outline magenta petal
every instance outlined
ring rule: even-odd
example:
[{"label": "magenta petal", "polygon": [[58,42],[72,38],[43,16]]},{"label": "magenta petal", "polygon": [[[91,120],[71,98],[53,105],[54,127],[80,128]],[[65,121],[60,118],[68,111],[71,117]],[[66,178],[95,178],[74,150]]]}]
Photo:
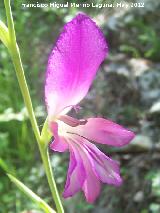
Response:
[{"label": "magenta petal", "polygon": [[[96,25],[89,17],[83,14],[79,14],[70,22],[65,25],[63,31],[60,36],[56,44],[49,57],[47,68],[46,80],[45,89],[45,98],[48,110],[49,116],[54,116],[58,114],[66,107],[72,105],[76,105],[86,94],[94,78],[98,68],[101,63],[104,59],[107,52],[107,45],[103,35],[99,28]],[[71,108],[67,108],[68,111]]]},{"label": "magenta petal", "polygon": [[92,203],[94,202],[99,195],[101,186],[99,179],[97,178],[91,168],[91,165],[88,161],[87,163],[88,159],[85,164],[86,175],[86,179],[83,186],[83,189],[87,202]]},{"label": "magenta petal", "polygon": [[86,120],[88,121],[85,125],[81,125],[75,128],[73,128],[73,132],[86,138],[90,140],[94,141],[98,143],[110,145],[115,146],[123,146],[129,143],[134,137],[135,136],[134,133],[115,123],[111,121],[101,118],[90,118]]},{"label": "magenta petal", "polygon": [[54,136],[54,141],[51,143],[50,148],[55,151],[62,152],[66,151],[68,149],[68,145],[67,140],[65,137],[61,136],[58,135],[58,124],[55,122],[51,122],[50,124],[50,128]]},{"label": "magenta petal", "polygon": [[[92,168],[92,165],[90,161],[90,158],[88,158],[86,146],[85,148],[84,144],[85,142],[88,143],[84,138],[82,138],[79,136],[74,135],[73,137],[72,135],[72,146],[75,151],[73,151],[79,155],[81,160],[84,167],[85,173],[85,177],[84,181],[83,186],[81,184],[81,187],[85,195],[87,202],[92,203],[94,202],[99,195],[101,186],[99,179],[95,174]],[[77,178],[77,180],[78,182],[81,177],[80,176],[84,177],[83,172],[81,172],[79,177],[78,175]]]},{"label": "magenta petal", "polygon": [[67,178],[64,191],[63,193],[63,197],[65,198],[73,196],[73,195],[81,189],[84,182],[86,176],[84,167],[83,162],[80,155],[79,156],[78,150],[73,150],[70,146],[70,160],[69,167],[68,171]]},{"label": "magenta petal", "polygon": [[108,157],[98,149],[95,145],[88,142],[87,141],[85,145],[84,145],[88,153],[88,157],[90,160],[92,167],[93,171],[94,171],[96,176],[104,183],[111,184],[118,186],[122,184],[122,180],[120,176],[120,171],[118,162],[117,162],[113,160]]},{"label": "magenta petal", "polygon": [[55,140],[50,144],[50,148],[55,151],[61,152],[65,152],[68,148],[68,145],[66,139],[63,137],[59,137],[57,141],[57,139],[53,139]]}]

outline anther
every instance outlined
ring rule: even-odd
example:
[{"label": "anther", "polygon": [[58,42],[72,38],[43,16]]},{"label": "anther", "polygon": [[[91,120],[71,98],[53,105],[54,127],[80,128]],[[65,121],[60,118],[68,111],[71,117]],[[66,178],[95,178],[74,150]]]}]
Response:
[{"label": "anther", "polygon": [[87,120],[83,119],[79,120],[70,116],[66,115],[62,115],[57,119],[61,121],[62,121],[68,125],[72,127],[75,127],[81,125],[85,125],[87,122]]}]

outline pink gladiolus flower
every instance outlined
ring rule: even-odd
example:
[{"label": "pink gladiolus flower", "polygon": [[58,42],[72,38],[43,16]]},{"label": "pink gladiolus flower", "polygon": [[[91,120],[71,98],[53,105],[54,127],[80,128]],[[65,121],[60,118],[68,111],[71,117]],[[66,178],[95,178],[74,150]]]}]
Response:
[{"label": "pink gladiolus flower", "polygon": [[49,57],[47,69],[45,88],[45,97],[48,113],[50,129],[54,136],[54,140],[49,147],[54,151],[63,152],[68,149],[70,153],[70,160],[66,183],[63,195],[66,198],[72,196],[82,189],[88,202],[92,203],[96,199],[100,192],[100,182],[111,184],[118,186],[123,182],[120,176],[119,165],[117,162],[108,157],[103,153],[92,143],[89,141],[115,146],[123,146],[127,144],[133,139],[134,135],[132,132],[111,121],[101,118],[91,118],[84,120],[79,120],[65,114],[73,108],[77,109],[77,105],[84,97],[87,93],[99,67],[101,63],[104,59],[108,51],[107,44],[101,31],[89,17],[83,14],[79,14],[70,22],[66,24],[56,44]]}]

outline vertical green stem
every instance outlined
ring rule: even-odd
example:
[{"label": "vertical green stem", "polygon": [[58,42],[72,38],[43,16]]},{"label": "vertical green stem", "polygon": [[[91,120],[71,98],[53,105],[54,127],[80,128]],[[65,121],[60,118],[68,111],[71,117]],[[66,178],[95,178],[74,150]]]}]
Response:
[{"label": "vertical green stem", "polygon": [[19,50],[18,46],[16,42],[16,38],[15,33],[13,19],[11,11],[10,2],[10,0],[4,0],[6,11],[8,26],[10,42],[9,45],[9,50],[15,69],[19,84],[23,97],[31,122],[36,138],[39,142],[40,138],[40,134],[37,123],[34,113],[30,96],[24,73]]},{"label": "vertical green stem", "polygon": [[63,207],[61,203],[61,202],[57,189],[53,174],[52,175],[52,170],[50,161],[49,156],[48,149],[45,144],[44,142],[44,148],[43,145],[40,147],[41,155],[45,169],[46,174],[48,179],[48,181],[52,195],[54,200],[56,204],[57,209],[59,213],[64,213]]},{"label": "vertical green stem", "polygon": [[57,211],[59,213],[64,213],[63,207],[60,199],[56,185],[52,171],[49,158],[48,149],[45,144],[44,141],[44,137],[42,141],[39,130],[36,119],[33,109],[32,103],[29,91],[25,77],[23,67],[21,60],[21,58],[18,46],[16,42],[16,36],[15,32],[13,19],[10,4],[10,0],[4,0],[6,11],[8,26],[10,43],[9,44],[9,50],[15,69],[19,84],[23,97],[29,116],[34,133],[37,140],[38,145],[42,159],[48,181],[52,195],[56,205]]}]

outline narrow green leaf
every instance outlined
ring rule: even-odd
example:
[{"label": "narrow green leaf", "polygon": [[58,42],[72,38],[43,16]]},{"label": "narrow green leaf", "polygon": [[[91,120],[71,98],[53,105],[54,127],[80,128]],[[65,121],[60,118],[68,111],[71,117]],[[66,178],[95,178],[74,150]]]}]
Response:
[{"label": "narrow green leaf", "polygon": [[16,178],[10,174],[7,174],[11,181],[25,194],[33,201],[42,209],[45,211],[43,212],[50,213],[56,213],[46,202],[37,195],[26,186]]},{"label": "narrow green leaf", "polygon": [[0,167],[6,172],[10,171],[9,170],[8,166],[7,165],[3,160],[4,159],[0,158]]},{"label": "narrow green leaf", "polygon": [[14,168],[10,165],[8,165],[1,157],[0,159],[0,166],[3,171],[4,169],[4,173],[8,173],[9,172],[13,174],[15,173],[15,172]]},{"label": "narrow green leaf", "polygon": [[0,39],[4,44],[8,49],[9,47],[9,33],[8,29],[4,23],[0,20]]}]

